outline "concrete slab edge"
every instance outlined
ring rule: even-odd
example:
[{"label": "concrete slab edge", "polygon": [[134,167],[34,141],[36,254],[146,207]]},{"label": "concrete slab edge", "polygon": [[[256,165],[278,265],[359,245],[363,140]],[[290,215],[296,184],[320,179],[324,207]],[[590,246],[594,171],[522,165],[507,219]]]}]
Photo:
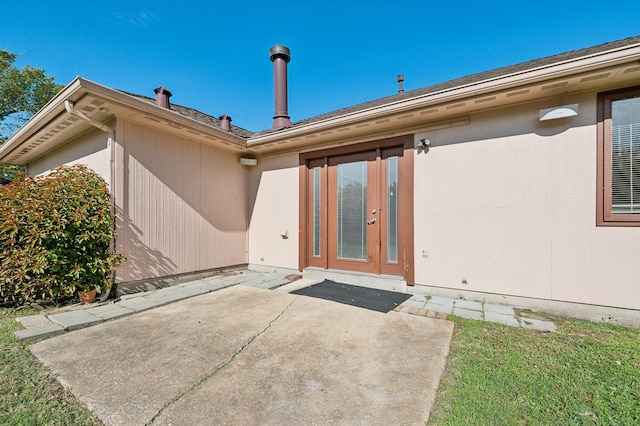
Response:
[{"label": "concrete slab edge", "polygon": [[531,309],[541,313],[564,318],[581,319],[596,322],[603,322],[633,328],[640,328],[640,316],[638,310],[600,305],[594,305],[544,299],[497,294],[417,284],[410,290],[414,294],[427,294],[454,299],[460,299],[473,300],[485,303]]},{"label": "concrete slab edge", "polygon": [[133,294],[141,292],[157,290],[164,288],[170,288],[188,282],[199,280],[214,278],[220,278],[235,272],[247,270],[248,264],[239,264],[219,268],[174,275],[159,278],[128,282],[129,283],[118,283],[116,290],[116,295],[121,296],[125,294]]},{"label": "concrete slab edge", "polygon": [[[158,301],[152,305],[146,305],[135,308],[131,306],[126,306],[112,303],[120,309],[120,313],[116,313],[108,314],[112,311],[108,311],[103,314],[98,313],[93,315],[90,311],[101,306],[85,308],[81,310],[88,313],[96,318],[91,320],[70,324],[66,324],[56,319],[55,315],[43,315],[49,322],[49,324],[41,325],[30,327],[15,331],[14,334],[22,341],[50,337],[83,328],[99,324],[103,322],[117,319],[183,300],[204,294],[213,292],[236,285],[238,283],[232,282],[227,284],[218,286],[196,293],[191,292],[183,297],[177,298],[172,298],[165,301]],[[131,300],[131,299],[144,296],[144,294],[136,294],[122,300]],[[155,290],[160,291],[178,290],[175,286],[170,288]],[[147,301],[152,301],[148,297]]]},{"label": "concrete slab edge", "polygon": [[57,324],[51,323],[46,325],[35,327],[18,330],[13,333],[18,337],[20,341],[40,339],[41,338],[50,337],[62,334],[66,331],[65,328]]}]

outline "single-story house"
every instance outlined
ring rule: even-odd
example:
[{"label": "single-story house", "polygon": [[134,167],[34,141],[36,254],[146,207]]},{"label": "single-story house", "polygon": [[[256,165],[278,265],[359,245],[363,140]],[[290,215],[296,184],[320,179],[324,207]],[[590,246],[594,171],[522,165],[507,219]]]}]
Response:
[{"label": "single-story house", "polygon": [[291,56],[285,46],[274,46],[270,52],[274,64],[275,110],[273,128],[253,133],[231,124],[227,114],[218,118],[170,102],[168,89],[158,86],[155,99],[112,89],[78,76],[0,148],[0,162],[25,165],[31,174],[40,174],[62,164],[86,163],[109,183],[117,216],[117,248],[127,259],[115,274],[122,287],[209,272],[238,265],[300,272],[313,276],[366,277],[371,285],[404,290],[410,286],[433,294],[504,303],[620,322],[640,322],[640,36],[501,68],[406,92],[401,87],[397,94],[291,123],[287,106],[287,65]]}]

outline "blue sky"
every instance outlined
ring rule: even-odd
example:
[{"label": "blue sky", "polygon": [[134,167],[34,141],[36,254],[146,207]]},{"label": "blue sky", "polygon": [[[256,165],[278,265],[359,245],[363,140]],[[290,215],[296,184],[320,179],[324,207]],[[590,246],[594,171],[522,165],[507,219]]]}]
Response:
[{"label": "blue sky", "polygon": [[235,125],[254,131],[270,128],[274,109],[272,64],[269,60],[269,48],[276,43],[290,47],[292,57],[289,67],[289,113],[293,121],[396,93],[396,74],[405,74],[405,90],[415,89],[470,74],[640,34],[640,0],[607,2],[542,0],[534,2],[500,1],[469,2],[397,1],[247,2],[198,2],[184,1],[146,1],[68,2],[12,1],[1,8],[0,47],[21,55],[17,66],[30,65],[45,69],[58,83],[66,85],[77,75],[110,87],[151,96],[155,87],[162,85],[173,91],[172,102],[195,108],[213,116],[230,114]]}]

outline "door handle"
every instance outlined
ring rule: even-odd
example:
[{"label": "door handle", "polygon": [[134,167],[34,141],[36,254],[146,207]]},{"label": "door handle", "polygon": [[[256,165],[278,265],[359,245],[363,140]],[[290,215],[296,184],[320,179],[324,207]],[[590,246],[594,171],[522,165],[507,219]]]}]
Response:
[{"label": "door handle", "polygon": [[368,226],[369,225],[371,225],[376,223],[376,219],[374,218],[367,221]]}]

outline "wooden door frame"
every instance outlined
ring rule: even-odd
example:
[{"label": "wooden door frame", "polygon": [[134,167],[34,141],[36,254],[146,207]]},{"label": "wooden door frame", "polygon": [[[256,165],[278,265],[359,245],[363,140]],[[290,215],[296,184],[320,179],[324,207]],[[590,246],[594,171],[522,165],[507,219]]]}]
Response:
[{"label": "wooden door frame", "polygon": [[[409,286],[415,284],[414,245],[414,136],[411,134],[367,142],[303,153],[299,154],[299,270],[301,271],[309,265],[307,260],[309,251],[309,205],[308,201],[310,180],[309,179],[309,165],[312,160],[324,159],[324,169],[326,169],[329,157],[401,146],[403,150],[400,168],[402,174],[400,178],[403,186],[407,188],[406,194],[408,199],[399,200],[403,208],[399,210],[398,221],[404,224],[403,238],[406,243],[404,249],[398,254],[404,266],[403,277]],[[326,241],[323,240],[322,250],[326,250]],[[327,192],[327,187],[322,189]],[[329,256],[325,255],[324,260]]]},{"label": "wooden door frame", "polygon": [[[380,149],[377,160],[380,164],[380,181],[379,186],[386,189],[388,185],[388,158],[398,155],[399,165],[398,182],[405,186],[407,181],[413,182],[413,174],[407,175],[404,169],[405,163],[401,164],[402,158],[407,155],[413,155],[413,150],[409,154],[401,147],[391,147],[393,148]],[[388,262],[388,245],[384,244],[380,247],[379,258],[379,269],[381,273],[391,275],[405,275],[403,266],[405,254],[398,250],[397,257],[397,262]],[[403,221],[409,221],[413,226],[413,214],[409,217],[401,206],[410,205],[413,213],[413,187],[398,194],[397,203],[398,207],[397,212],[397,223],[405,226]],[[388,243],[388,219],[389,209],[385,206],[381,205],[379,221],[381,222],[379,230],[380,234],[386,236]],[[408,244],[406,240],[407,237],[406,232],[397,236],[398,249]],[[413,229],[412,227],[410,242],[412,248],[413,246]],[[389,201],[385,198],[382,202]]]},{"label": "wooden door frame", "polygon": [[[337,203],[335,190],[337,183],[337,175],[338,171],[336,167],[340,164],[345,164],[357,161],[366,161],[368,180],[375,172],[380,173],[376,169],[378,160],[376,151],[367,151],[331,156],[327,156],[329,169],[327,189],[329,193],[327,199],[328,217],[326,230],[333,229],[337,229],[336,219],[334,207],[337,208]],[[379,274],[379,247],[375,246],[372,253],[369,252],[370,244],[375,243],[376,239],[379,239],[379,226],[374,227],[366,225],[367,243],[366,248],[367,258],[371,253],[372,260],[359,260],[344,258],[333,258],[330,254],[337,249],[337,242],[334,235],[327,238],[327,263],[330,268],[353,271]],[[371,185],[369,179],[367,186],[367,201],[366,214],[368,220],[369,218],[369,211],[372,206],[378,205],[375,200],[378,196],[377,177],[374,177],[375,185]]]}]

